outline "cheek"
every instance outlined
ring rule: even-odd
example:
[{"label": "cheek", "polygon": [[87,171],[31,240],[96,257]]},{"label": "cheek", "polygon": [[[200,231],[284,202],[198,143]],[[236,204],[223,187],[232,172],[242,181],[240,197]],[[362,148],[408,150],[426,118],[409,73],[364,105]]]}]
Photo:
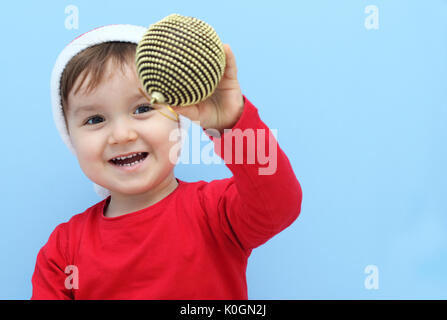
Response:
[{"label": "cheek", "polygon": [[180,140],[180,132],[177,123],[171,121],[172,123],[164,121],[161,121],[157,123],[145,128],[143,134],[148,145],[158,157],[167,158],[169,155],[170,150],[178,144]]},{"label": "cheek", "polygon": [[97,160],[100,155],[102,148],[100,142],[100,137],[90,134],[87,136],[77,133],[79,134],[75,134],[71,137],[74,148],[75,148],[78,160],[82,168],[90,164],[94,163],[94,160]]},{"label": "cheek", "polygon": [[[159,120],[157,121],[152,121],[142,124],[139,131],[141,132],[143,136],[147,137],[149,139],[154,143],[163,143],[169,142],[170,136],[172,136],[171,140],[175,138],[175,130],[178,125],[171,120],[165,120],[159,118],[153,120]],[[171,121],[172,123],[168,122]]]}]

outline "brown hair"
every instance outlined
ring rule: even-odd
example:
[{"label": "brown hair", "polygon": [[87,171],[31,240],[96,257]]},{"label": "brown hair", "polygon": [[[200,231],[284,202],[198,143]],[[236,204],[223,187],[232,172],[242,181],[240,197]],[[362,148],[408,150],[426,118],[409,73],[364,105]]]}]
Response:
[{"label": "brown hair", "polygon": [[123,70],[124,65],[128,64],[130,59],[134,60],[136,51],[137,44],[129,42],[110,41],[105,42],[89,47],[75,55],[67,64],[62,74],[60,82],[60,92],[63,115],[68,130],[67,118],[68,96],[73,88],[78,77],[83,73],[83,77],[80,82],[79,86],[75,88],[74,95],[79,91],[88,75],[91,74],[90,80],[87,84],[86,91],[88,93],[95,89],[101,83],[107,63],[110,59]]}]

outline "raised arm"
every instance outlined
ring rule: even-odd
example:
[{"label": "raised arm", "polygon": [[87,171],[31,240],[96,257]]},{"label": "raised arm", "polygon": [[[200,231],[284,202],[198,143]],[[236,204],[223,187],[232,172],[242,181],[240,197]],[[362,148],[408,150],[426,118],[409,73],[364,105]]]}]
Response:
[{"label": "raised arm", "polygon": [[300,213],[302,198],[302,190],[287,157],[279,146],[272,132],[260,118],[256,107],[244,96],[244,108],[241,116],[231,131],[227,131],[219,138],[206,134],[213,140],[215,153],[219,155],[233,174],[233,178],[213,181],[207,184],[200,192],[201,202],[208,215],[208,219],[213,228],[220,228],[237,244],[245,250],[250,250],[264,243],[269,239],[287,227],[297,218]]}]

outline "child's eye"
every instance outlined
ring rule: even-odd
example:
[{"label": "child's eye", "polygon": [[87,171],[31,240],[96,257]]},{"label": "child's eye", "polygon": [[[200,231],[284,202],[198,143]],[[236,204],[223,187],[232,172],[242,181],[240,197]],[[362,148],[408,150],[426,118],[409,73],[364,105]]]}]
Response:
[{"label": "child's eye", "polygon": [[156,109],[149,104],[144,104],[139,106],[138,106],[136,110],[146,110],[138,113],[145,113],[153,110]]},{"label": "child's eye", "polygon": [[91,120],[101,118],[101,119],[103,118],[97,115],[96,115],[94,116],[93,116],[88,119],[87,120],[85,124],[93,125],[98,123],[100,122],[92,123],[89,121]]}]

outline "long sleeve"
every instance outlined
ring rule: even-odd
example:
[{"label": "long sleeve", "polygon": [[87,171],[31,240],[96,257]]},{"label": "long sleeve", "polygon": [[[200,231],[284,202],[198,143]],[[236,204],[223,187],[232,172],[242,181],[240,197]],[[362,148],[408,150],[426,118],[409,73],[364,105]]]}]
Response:
[{"label": "long sleeve", "polygon": [[38,254],[34,273],[32,277],[32,284],[33,288],[31,300],[68,300],[72,299],[71,290],[65,288],[65,283],[70,274],[65,274],[65,270],[68,265],[64,254],[66,247],[66,238],[64,232],[64,228],[65,224],[60,224],[55,229],[50,236],[48,241],[41,249]]},{"label": "long sleeve", "polygon": [[[299,216],[302,202],[302,190],[288,159],[279,146],[272,132],[260,118],[256,107],[244,96],[244,109],[239,119],[230,132],[226,132],[220,137],[214,137],[205,132],[213,142],[215,153],[221,157],[234,176],[230,178],[213,181],[206,185],[200,194],[201,201],[210,224],[216,231],[220,229],[236,244],[244,250],[250,250],[262,244],[287,227]],[[244,135],[244,143],[240,144]]]}]

